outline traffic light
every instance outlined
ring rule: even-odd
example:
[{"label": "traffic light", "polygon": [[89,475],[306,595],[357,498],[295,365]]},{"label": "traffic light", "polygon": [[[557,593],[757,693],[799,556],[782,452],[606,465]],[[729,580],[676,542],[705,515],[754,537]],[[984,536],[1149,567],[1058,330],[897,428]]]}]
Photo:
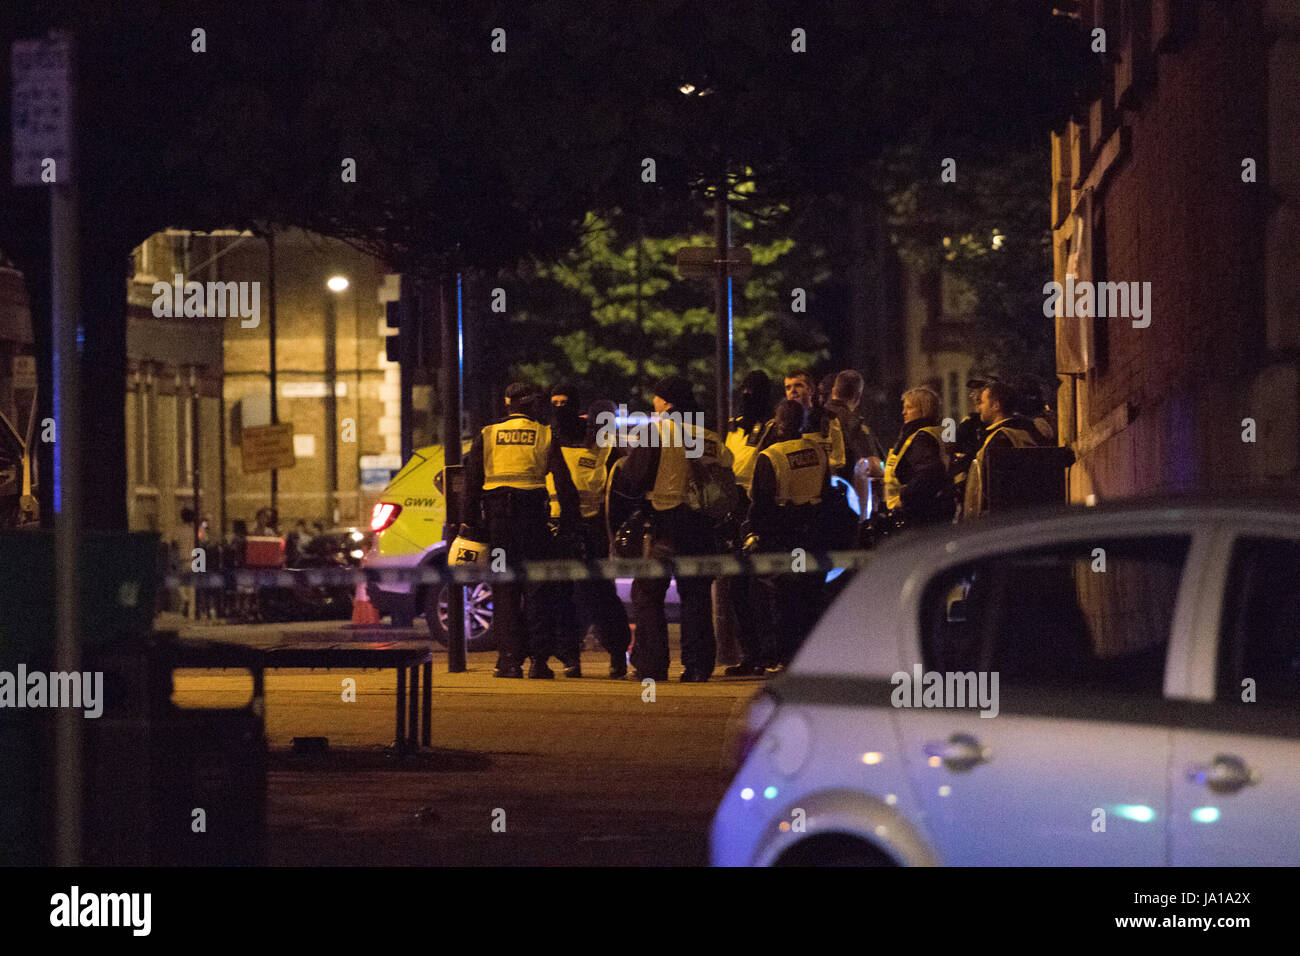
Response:
[{"label": "traffic light", "polygon": [[400,299],[386,303],[386,324],[389,329],[397,329],[397,334],[385,337],[385,356],[387,360],[409,366],[410,371],[424,373],[436,370],[440,360],[440,335],[432,320],[432,310],[424,308],[424,304],[412,281],[404,277],[401,282]]},{"label": "traffic light", "polygon": [[401,362],[400,344],[401,340],[400,329],[401,331],[402,305],[401,300],[386,302],[386,325],[388,329],[398,330],[398,332],[385,338],[385,350],[387,362]]}]

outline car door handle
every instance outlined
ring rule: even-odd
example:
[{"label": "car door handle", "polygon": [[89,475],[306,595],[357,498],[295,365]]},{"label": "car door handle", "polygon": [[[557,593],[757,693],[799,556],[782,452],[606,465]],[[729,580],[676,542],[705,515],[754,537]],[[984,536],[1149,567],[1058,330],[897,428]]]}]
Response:
[{"label": "car door handle", "polygon": [[1259,778],[1242,759],[1233,755],[1215,755],[1211,765],[1192,765],[1187,770],[1187,778],[1189,782],[1201,784],[1209,788],[1213,793],[1226,794],[1235,793],[1249,785],[1254,785],[1259,782]]},{"label": "car door handle", "polygon": [[931,741],[924,744],[924,752],[930,757],[938,757],[945,768],[957,772],[970,770],[980,763],[988,761],[991,757],[991,751],[985,747],[972,735],[961,733],[954,733],[945,741]]}]

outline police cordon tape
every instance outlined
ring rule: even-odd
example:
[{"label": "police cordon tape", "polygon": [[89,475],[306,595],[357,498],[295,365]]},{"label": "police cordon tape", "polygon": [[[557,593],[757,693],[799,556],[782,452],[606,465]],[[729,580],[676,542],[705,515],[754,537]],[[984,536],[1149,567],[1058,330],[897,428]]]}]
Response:
[{"label": "police cordon tape", "polygon": [[664,559],[646,558],[612,558],[590,561],[563,559],[529,562],[497,572],[481,566],[463,565],[450,568],[443,565],[426,565],[410,568],[354,568],[283,570],[275,569],[236,569],[190,572],[165,576],[167,587],[225,588],[238,587],[354,586],[361,581],[384,584],[414,583],[547,582],[632,578],[761,576],[780,574],[824,572],[838,568],[850,570],[866,567],[874,552],[859,550],[799,554],[783,552],[748,555],[687,555]]}]

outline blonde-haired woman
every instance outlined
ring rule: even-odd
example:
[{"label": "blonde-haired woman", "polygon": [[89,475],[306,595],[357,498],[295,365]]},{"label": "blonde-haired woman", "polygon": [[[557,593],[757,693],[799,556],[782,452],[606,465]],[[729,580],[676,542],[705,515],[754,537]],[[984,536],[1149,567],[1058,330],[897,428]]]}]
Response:
[{"label": "blonde-haired woman", "polygon": [[902,396],[903,425],[898,440],[890,451],[885,466],[884,483],[885,503],[892,516],[908,526],[952,522],[955,506],[952,484],[947,472],[948,456],[940,425],[941,399],[935,391],[927,387],[908,389]]}]

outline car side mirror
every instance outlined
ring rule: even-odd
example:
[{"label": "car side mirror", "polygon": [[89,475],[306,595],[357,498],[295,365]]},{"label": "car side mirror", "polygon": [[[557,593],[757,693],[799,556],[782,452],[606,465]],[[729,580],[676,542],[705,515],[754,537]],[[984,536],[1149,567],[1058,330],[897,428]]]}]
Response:
[{"label": "car side mirror", "polygon": [[445,473],[445,468],[437,472],[434,477],[433,482],[434,485],[439,494],[445,495],[444,479]]},{"label": "car side mirror", "polygon": [[958,599],[953,601],[948,605],[946,622],[952,624],[966,623],[967,617],[967,604],[966,600]]}]

